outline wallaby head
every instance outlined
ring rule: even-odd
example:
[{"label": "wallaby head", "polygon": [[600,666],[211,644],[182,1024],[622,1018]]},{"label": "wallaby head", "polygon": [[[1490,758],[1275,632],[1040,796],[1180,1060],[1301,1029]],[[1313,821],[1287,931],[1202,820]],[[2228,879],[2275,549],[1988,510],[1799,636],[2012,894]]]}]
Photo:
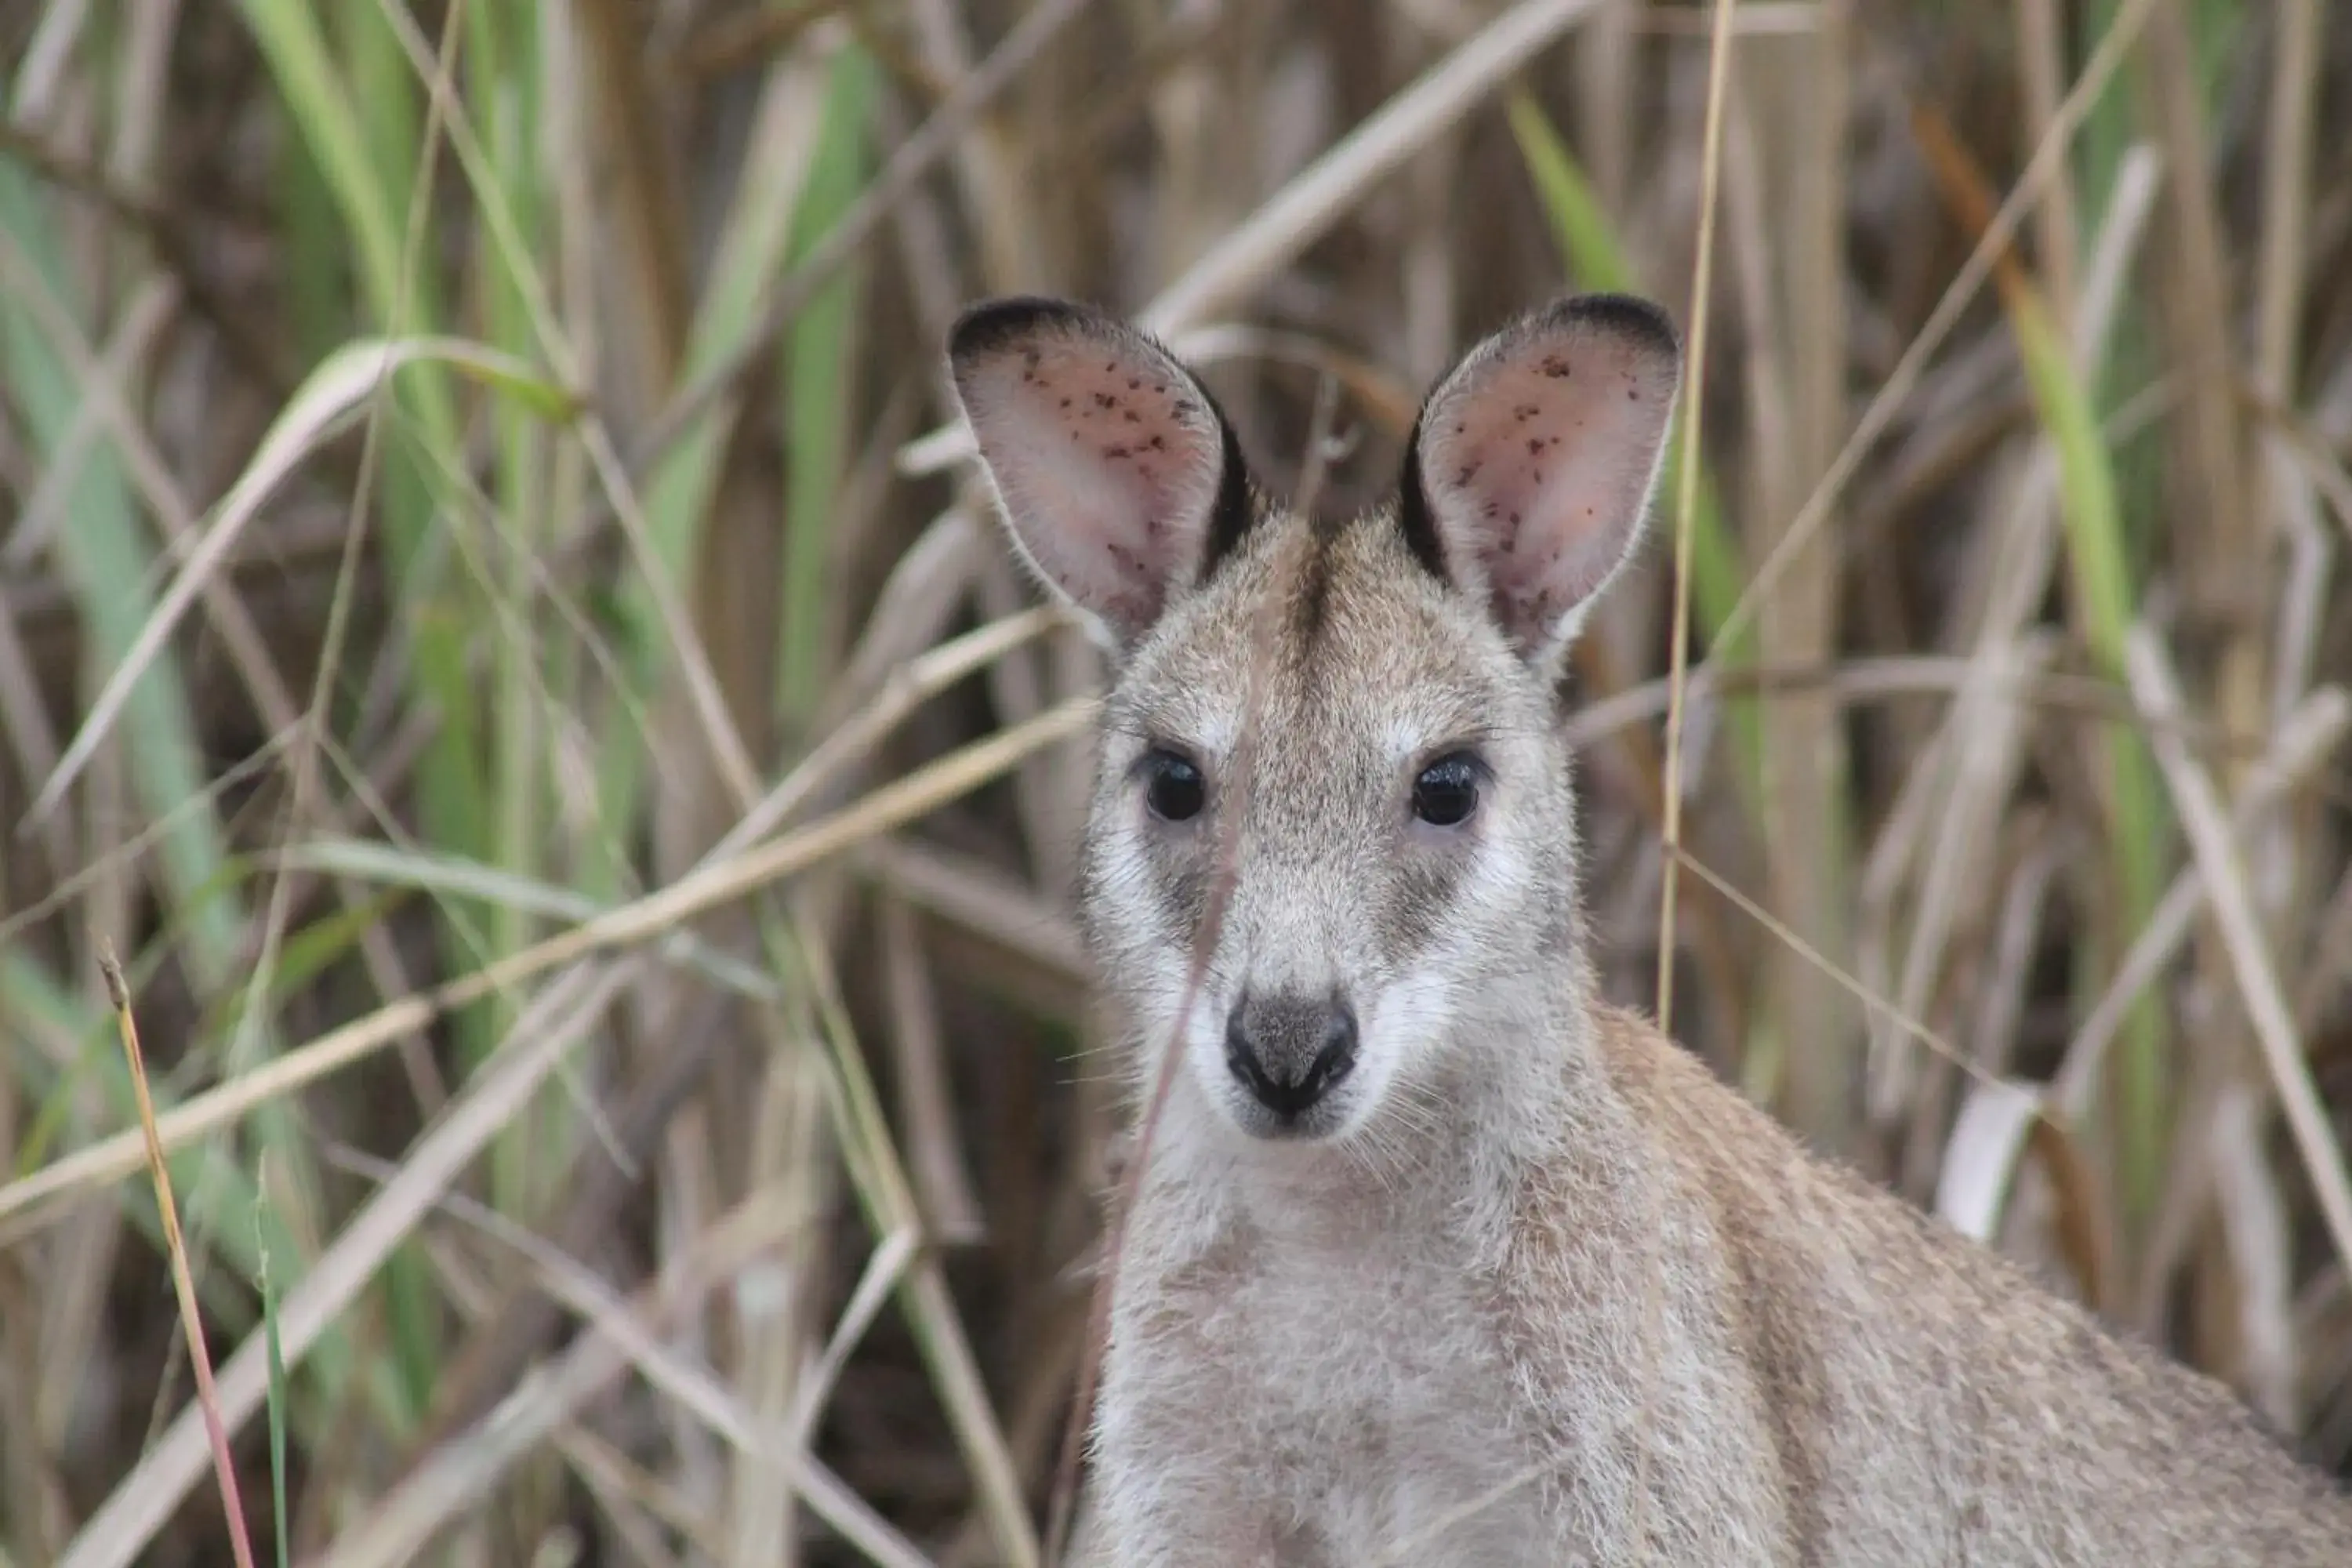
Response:
[{"label": "wallaby head", "polygon": [[[1191,1088],[1246,1139],[1345,1141],[1391,1118],[1410,1127],[1433,1093],[1463,1111],[1506,1104],[1522,1081],[1557,1078],[1558,1063],[1524,1063],[1528,1040],[1575,1037],[1588,982],[1578,952],[1570,759],[1555,721],[1559,666],[1582,618],[1640,540],[1681,374],[1677,334],[1657,308],[1622,296],[1585,296],[1531,315],[1477,345],[1427,398],[1391,503],[1338,525],[1311,521],[1259,492],[1224,416],[1197,378],[1144,333],[1081,306],[1027,298],[984,303],[961,317],[950,342],[952,381],[1018,547],[1046,584],[1082,612],[1117,658],[1087,844],[1085,917],[1108,983],[1140,1039],[1157,1047],[1184,1010],[1183,1059]],[[1197,992],[1183,1008],[1199,943],[1218,899],[1223,906]]]}]

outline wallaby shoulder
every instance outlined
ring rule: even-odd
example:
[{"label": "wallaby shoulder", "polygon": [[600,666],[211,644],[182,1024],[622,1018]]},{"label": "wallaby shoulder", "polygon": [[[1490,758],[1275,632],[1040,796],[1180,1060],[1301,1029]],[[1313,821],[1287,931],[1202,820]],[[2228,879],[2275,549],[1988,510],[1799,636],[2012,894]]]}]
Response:
[{"label": "wallaby shoulder", "polygon": [[1800,1561],[2021,1561],[2315,1563],[2352,1562],[2352,1500],[2318,1471],[2300,1465],[2230,1391],[2041,1288],[2015,1266],[1840,1163],[1819,1157],[1636,1014],[1597,1006],[1593,1032],[1601,1069],[1637,1127],[1668,1219],[1668,1289],[1717,1295],[1713,1312],[1692,1304],[1693,1318],[1713,1320],[1761,1415],[1753,1433],[1782,1478],[1787,1537]]}]

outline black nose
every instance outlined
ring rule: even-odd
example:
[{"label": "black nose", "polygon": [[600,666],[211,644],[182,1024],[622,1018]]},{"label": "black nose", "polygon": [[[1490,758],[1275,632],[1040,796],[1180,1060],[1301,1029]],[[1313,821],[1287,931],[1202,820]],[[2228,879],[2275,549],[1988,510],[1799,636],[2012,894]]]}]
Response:
[{"label": "black nose", "polygon": [[1356,1018],[1344,998],[1276,994],[1259,998],[1244,994],[1229,1016],[1226,1037],[1228,1067],[1261,1104],[1287,1121],[1311,1108],[1352,1068],[1357,1045]]}]

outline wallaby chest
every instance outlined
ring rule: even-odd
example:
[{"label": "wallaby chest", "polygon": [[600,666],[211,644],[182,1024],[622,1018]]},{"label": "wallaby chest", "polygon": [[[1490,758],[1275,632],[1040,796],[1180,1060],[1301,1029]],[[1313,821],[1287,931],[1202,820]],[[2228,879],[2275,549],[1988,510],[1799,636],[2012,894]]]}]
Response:
[{"label": "wallaby chest", "polygon": [[1490,1271],[1453,1238],[1292,1215],[1277,1233],[1258,1226],[1241,1205],[1210,1221],[1171,1226],[1123,1288],[1106,1394],[1122,1416],[1106,1426],[1104,1458],[1113,1477],[1134,1471],[1129,1506],[1150,1531],[1229,1530],[1233,1559],[1301,1567],[1381,1563],[1510,1564],[1537,1538],[1543,1488],[1527,1484],[1449,1523],[1528,1470],[1540,1450],[1518,1426],[1513,1370],[1496,1323]]}]

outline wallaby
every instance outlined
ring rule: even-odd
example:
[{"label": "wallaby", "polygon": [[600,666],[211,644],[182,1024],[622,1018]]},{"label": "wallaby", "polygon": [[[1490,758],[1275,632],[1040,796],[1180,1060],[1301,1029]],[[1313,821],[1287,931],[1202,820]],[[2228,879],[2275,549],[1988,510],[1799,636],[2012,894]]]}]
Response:
[{"label": "wallaby", "polygon": [[1266,500],[1209,392],[1157,342],[1090,307],[1029,298],[978,305],[954,326],[948,369],[1019,552],[1097,630],[1116,658],[1084,851],[1083,921],[1145,1100],[1165,1048],[1180,1053],[1119,1256],[1091,1455],[1089,1553],[1103,1564],[2352,1564],[2352,1500],[2279,1444],[2223,1386],[2107,1331],[1998,1257],[1800,1143],[1644,1020],[1600,1000],[1578,903],[1570,770],[1556,700],[1565,647],[1642,536],[1683,371],[1677,331],[1660,309],[1630,297],[1578,296],[1478,344],[1426,399],[1392,504],[1331,524]]}]

